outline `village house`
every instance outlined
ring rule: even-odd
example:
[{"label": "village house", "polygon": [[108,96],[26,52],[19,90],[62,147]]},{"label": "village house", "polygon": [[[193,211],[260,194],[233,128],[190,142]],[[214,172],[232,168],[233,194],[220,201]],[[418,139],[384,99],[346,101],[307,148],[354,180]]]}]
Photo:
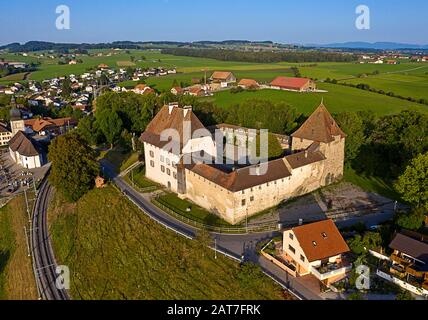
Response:
[{"label": "village house", "polygon": [[216,71],[211,75],[210,80],[211,82],[215,83],[219,83],[222,88],[226,88],[232,84],[236,83],[237,79],[233,73],[231,72],[224,72]]},{"label": "village house", "polygon": [[345,256],[350,250],[333,221],[330,219],[293,228],[283,231],[282,258],[292,265],[293,265],[298,275],[303,276],[311,274],[315,276],[321,282],[326,285],[342,280],[352,268],[351,264],[347,262]]},{"label": "village house", "polygon": [[56,136],[64,134],[70,130],[76,127],[78,123],[75,119],[69,117],[67,118],[54,119],[48,118],[43,118],[29,119],[24,121],[25,127],[31,131],[41,136]]},{"label": "village house", "polygon": [[223,157],[223,150],[214,141],[209,131],[206,136],[195,139],[188,137],[180,145],[180,149],[173,152],[162,148],[168,144],[168,139],[161,141],[160,134],[164,129],[174,129],[182,136],[184,119],[191,123],[191,132],[200,129],[205,129],[189,107],[180,108],[176,105],[165,106],[151,122],[141,137],[144,147],[147,166],[146,171],[147,177],[167,187],[181,197],[186,198],[217,215],[232,224],[236,224],[246,218],[294,197],[306,194],[336,181],[343,176],[345,140],[346,136],[322,103],[302,126],[291,137],[289,154],[283,158],[256,165],[240,167],[213,164],[197,161],[197,157],[193,157],[191,163],[183,162],[184,156],[200,151],[216,158]]},{"label": "village house", "polygon": [[373,255],[380,257],[384,260],[388,260],[389,270],[378,270],[377,274],[383,278],[399,285],[403,288],[416,294],[428,297],[428,248],[427,237],[419,234],[406,231],[395,235],[389,246],[393,251],[390,257],[382,257],[375,253]]},{"label": "village house", "polygon": [[255,89],[259,88],[259,84],[256,80],[250,79],[241,79],[238,84],[238,86],[244,89]]},{"label": "village house", "polygon": [[155,93],[155,91],[153,89],[148,86],[144,84],[138,84],[134,89],[133,91],[138,94],[145,95]]},{"label": "village house", "polygon": [[109,67],[107,64],[99,64],[98,67],[98,69],[102,70],[106,70],[110,68]]},{"label": "village house", "polygon": [[185,93],[183,92],[185,92],[183,88],[179,87],[174,87],[171,89],[171,93],[175,95],[181,95]]},{"label": "village house", "polygon": [[285,90],[303,92],[308,92],[316,90],[316,85],[314,81],[310,79],[306,78],[302,78],[288,77],[279,76],[270,83],[271,89]]}]

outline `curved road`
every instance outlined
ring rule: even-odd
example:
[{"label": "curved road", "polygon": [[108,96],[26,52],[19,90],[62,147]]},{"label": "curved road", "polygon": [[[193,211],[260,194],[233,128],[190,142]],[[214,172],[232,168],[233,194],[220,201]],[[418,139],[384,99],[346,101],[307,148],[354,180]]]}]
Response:
[{"label": "curved road", "polygon": [[57,288],[57,279],[60,275],[56,272],[57,266],[50,241],[50,236],[47,221],[47,211],[52,192],[52,188],[46,178],[40,187],[33,211],[31,235],[30,240],[33,263],[33,270],[35,275],[38,292],[41,299],[48,300],[70,300],[67,290]]}]

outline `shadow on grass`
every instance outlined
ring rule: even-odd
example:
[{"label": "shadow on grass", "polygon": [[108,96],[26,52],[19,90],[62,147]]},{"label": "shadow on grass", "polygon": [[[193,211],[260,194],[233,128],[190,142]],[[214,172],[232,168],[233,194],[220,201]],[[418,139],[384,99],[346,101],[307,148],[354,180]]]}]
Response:
[{"label": "shadow on grass", "polygon": [[10,257],[10,252],[8,251],[0,251],[0,273],[1,275],[4,271],[6,267]]}]

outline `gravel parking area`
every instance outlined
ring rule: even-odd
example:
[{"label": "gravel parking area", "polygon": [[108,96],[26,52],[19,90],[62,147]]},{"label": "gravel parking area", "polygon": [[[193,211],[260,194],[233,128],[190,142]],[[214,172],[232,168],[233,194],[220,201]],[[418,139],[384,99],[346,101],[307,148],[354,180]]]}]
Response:
[{"label": "gravel parking area", "polygon": [[37,186],[38,182],[42,180],[46,173],[49,168],[48,164],[41,168],[31,169],[26,169],[21,166],[16,164],[12,159],[7,148],[0,151],[0,197],[8,197],[21,192],[26,188],[33,188]]}]

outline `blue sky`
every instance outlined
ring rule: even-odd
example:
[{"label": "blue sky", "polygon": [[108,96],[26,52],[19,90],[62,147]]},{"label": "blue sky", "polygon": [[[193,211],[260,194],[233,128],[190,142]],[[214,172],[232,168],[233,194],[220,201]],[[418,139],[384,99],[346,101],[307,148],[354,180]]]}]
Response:
[{"label": "blue sky", "polygon": [[[297,43],[301,44],[355,41],[385,41],[421,44],[428,44],[428,0],[418,0],[401,1],[395,0],[311,0],[216,0],[76,0],[15,0],[2,3],[2,13],[0,17],[0,44],[38,40],[60,42],[109,42],[117,40],[147,41],[158,40],[185,41],[238,39],[257,40],[270,40],[283,43]],[[59,31],[55,27],[56,7],[63,4],[68,5],[71,11],[71,29]],[[371,11],[371,30],[357,30],[355,26],[356,7],[361,4],[367,5]]]}]

